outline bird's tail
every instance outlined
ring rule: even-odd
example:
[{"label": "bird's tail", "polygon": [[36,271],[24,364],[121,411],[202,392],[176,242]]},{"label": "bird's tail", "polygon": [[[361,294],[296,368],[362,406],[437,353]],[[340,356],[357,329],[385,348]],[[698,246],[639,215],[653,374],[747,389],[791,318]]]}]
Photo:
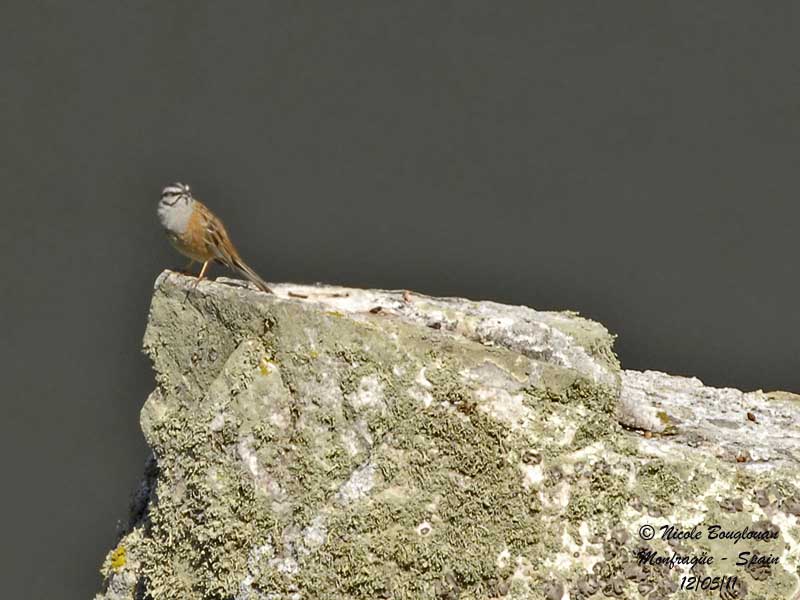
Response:
[{"label": "bird's tail", "polygon": [[268,286],[264,280],[252,269],[245,263],[241,259],[233,261],[233,266],[260,289],[264,292],[274,294],[274,293]]}]

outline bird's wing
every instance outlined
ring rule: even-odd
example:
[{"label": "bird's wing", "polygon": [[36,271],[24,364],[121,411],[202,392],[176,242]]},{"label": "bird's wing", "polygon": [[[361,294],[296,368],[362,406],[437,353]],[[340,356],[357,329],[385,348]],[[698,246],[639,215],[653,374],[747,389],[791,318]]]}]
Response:
[{"label": "bird's wing", "polygon": [[238,258],[238,254],[231,242],[223,224],[213,213],[204,206],[201,205],[204,215],[204,241],[210,255],[214,256],[215,258],[229,267],[232,267],[236,258]]}]

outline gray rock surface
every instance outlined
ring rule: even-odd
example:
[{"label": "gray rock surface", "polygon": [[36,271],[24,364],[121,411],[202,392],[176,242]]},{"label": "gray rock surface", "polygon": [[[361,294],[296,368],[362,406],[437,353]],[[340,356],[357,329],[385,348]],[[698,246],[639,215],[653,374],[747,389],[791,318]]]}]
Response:
[{"label": "gray rock surface", "polygon": [[622,374],[622,390],[619,410],[621,423],[633,428],[665,434],[666,438],[646,442],[653,450],[669,448],[669,452],[681,452],[683,447],[695,448],[728,461],[742,459],[747,470],[767,470],[777,467],[797,470],[800,465],[800,396],[784,392],[744,392],[730,388],[713,388],[704,386],[700,379],[674,376],[652,371],[641,372],[625,370]]},{"label": "gray rock surface", "polygon": [[[96,599],[226,599],[521,598],[539,599],[699,597],[685,589],[693,577],[729,577],[713,597],[783,599],[797,594],[800,568],[800,402],[792,394],[710,389],[696,379],[620,370],[607,329],[578,315],[410,293],[276,284],[276,297],[257,292],[234,280],[205,281],[194,290],[190,278],[166,271],[156,282],[144,344],[155,368],[156,387],[143,407],[140,424],[154,455],[132,505],[130,524],[103,564],[104,589]],[[669,556],[707,557],[691,571],[683,564],[667,566],[652,558]],[[694,532],[689,539],[661,539],[668,526]],[[746,566],[736,565],[742,552],[755,552],[765,560]],[[746,539],[714,536],[722,530]],[[640,561],[640,550],[658,553]]]}]

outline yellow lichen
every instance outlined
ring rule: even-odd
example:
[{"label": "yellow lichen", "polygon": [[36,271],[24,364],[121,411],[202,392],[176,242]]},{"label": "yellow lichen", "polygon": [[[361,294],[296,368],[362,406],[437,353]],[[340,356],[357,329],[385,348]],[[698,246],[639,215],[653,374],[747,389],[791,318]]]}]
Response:
[{"label": "yellow lichen", "polygon": [[259,362],[259,369],[262,375],[267,376],[270,372],[270,368],[269,363],[265,357],[262,357]]},{"label": "yellow lichen", "polygon": [[110,566],[113,571],[118,571],[124,567],[127,561],[127,554],[126,550],[124,546],[120,545],[113,552],[110,558]]}]

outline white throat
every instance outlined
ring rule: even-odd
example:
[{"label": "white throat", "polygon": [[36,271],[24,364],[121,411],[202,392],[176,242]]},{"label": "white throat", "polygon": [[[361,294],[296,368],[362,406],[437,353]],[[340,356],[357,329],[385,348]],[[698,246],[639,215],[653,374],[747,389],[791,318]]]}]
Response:
[{"label": "white throat", "polygon": [[162,226],[168,231],[177,235],[181,235],[185,233],[188,227],[189,220],[192,214],[194,201],[193,199],[189,200],[179,199],[175,204],[171,206],[163,202],[159,203],[158,209],[158,213]]}]

